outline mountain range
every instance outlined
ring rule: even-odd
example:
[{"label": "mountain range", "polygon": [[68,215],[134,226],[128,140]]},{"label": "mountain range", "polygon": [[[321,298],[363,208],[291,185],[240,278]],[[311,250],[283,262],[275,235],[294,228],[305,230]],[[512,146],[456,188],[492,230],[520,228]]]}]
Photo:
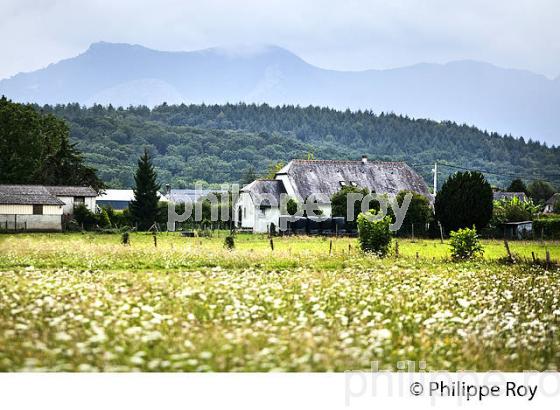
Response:
[{"label": "mountain range", "polygon": [[289,51],[275,46],[230,49],[216,48],[187,52],[158,51],[135,45],[100,42],[92,44],[83,54],[50,65],[34,72],[22,73],[0,81],[0,93],[15,101],[48,104],[76,102],[88,106],[96,103],[115,106],[146,105],[151,107],[165,102],[169,104],[192,103],[218,104],[243,102],[276,105],[291,104],[325,106],[337,109],[370,110],[377,113],[392,112],[412,117],[454,121],[505,134],[543,141],[560,146],[560,77],[553,79],[524,70],[501,68],[487,63],[472,61],[458,61],[445,64],[420,64],[396,69],[354,71],[334,71],[313,66]]}]

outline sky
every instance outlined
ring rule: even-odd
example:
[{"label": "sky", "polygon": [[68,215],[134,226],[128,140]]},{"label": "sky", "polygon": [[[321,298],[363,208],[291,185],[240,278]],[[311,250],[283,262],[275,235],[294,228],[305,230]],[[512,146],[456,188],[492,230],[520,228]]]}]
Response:
[{"label": "sky", "polygon": [[186,51],[218,46],[267,44],[281,46],[295,53],[308,62],[319,67],[342,70],[382,69],[410,65],[422,62],[442,63],[466,59],[484,61],[503,67],[525,69],[553,78],[560,76],[560,0],[373,0],[365,1],[265,0],[166,0],[154,1],[132,0],[0,0],[0,79],[41,68],[65,58],[73,57],[85,51],[91,43],[101,41],[139,44],[159,50]]}]

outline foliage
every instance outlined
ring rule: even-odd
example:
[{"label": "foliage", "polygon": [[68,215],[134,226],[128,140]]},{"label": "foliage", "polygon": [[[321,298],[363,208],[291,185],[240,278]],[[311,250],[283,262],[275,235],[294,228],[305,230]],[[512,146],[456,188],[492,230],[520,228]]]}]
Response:
[{"label": "foliage", "polygon": [[538,203],[543,203],[547,201],[556,191],[555,189],[549,182],[541,180],[535,180],[529,184],[528,189],[530,195],[533,200]]},{"label": "foliage", "polygon": [[224,245],[227,249],[231,250],[234,249],[235,245],[234,237],[233,235],[229,235],[225,237],[224,241]]},{"label": "foliage", "polygon": [[526,194],[528,196],[529,192],[526,185],[525,184],[522,179],[518,178],[512,181],[507,190],[509,192],[522,192]]},{"label": "foliage", "polygon": [[[269,106],[265,104],[187,105],[163,105],[150,109],[144,106],[124,108],[103,107],[99,105],[83,107],[77,104],[40,107],[47,113],[52,113],[67,120],[70,126],[72,140],[85,155],[88,163],[96,167],[101,178],[114,188],[133,186],[134,159],[141,155],[146,146],[153,155],[154,165],[161,183],[169,183],[174,187],[192,187],[197,179],[212,184],[227,182],[250,182],[265,175],[272,164],[297,158],[305,159],[310,151],[318,159],[356,159],[367,153],[370,158],[393,161],[403,160],[417,170],[427,180],[431,180],[431,165],[437,160],[443,160],[450,164],[470,168],[474,166],[501,174],[557,175],[560,167],[560,149],[547,147],[539,142],[484,132],[473,127],[444,121],[438,122],[383,113],[377,115],[369,111],[339,111],[322,107]],[[491,174],[489,178],[493,184],[504,186],[510,182],[508,178]],[[440,166],[440,177],[446,178],[450,170]],[[551,181],[560,185],[560,177]]]},{"label": "foliage", "polygon": [[[344,217],[348,226],[351,227],[355,227],[357,222],[358,216],[361,212],[361,201],[356,201],[354,204],[354,212],[353,221],[348,221],[347,217],[348,207],[347,208],[348,203],[347,196],[352,193],[360,194],[363,196],[369,195],[369,190],[365,188],[349,186],[344,186],[331,197],[331,212],[333,217]],[[379,203],[374,202],[370,209],[379,210]]]},{"label": "foliage", "polygon": [[390,217],[386,216],[379,220],[369,220],[367,216],[375,216],[375,211],[369,211],[368,215],[361,213],[358,215],[357,222],[359,237],[358,239],[360,247],[364,252],[371,252],[383,257],[388,253],[392,238],[391,232],[389,228],[392,222]]},{"label": "foliage", "polygon": [[270,166],[268,172],[264,177],[264,179],[274,179],[276,175],[277,172],[279,171],[286,165],[284,161],[280,161]]},{"label": "foliage", "polygon": [[79,204],[74,208],[74,212],[73,216],[77,223],[81,226],[87,229],[92,227],[98,224],[97,216],[92,212],[83,204]]},{"label": "foliage", "polygon": [[293,198],[289,198],[286,204],[286,209],[288,214],[293,216],[294,215],[296,214],[298,209],[298,205],[295,199]]},{"label": "foliage", "polygon": [[0,101],[0,183],[9,184],[33,184],[90,186],[99,191],[104,185],[97,176],[95,170],[85,165],[82,155],[69,140],[69,129],[65,122],[51,114],[41,114],[31,106],[14,103],[1,96]]},{"label": "foliage", "polygon": [[442,186],[441,190],[437,193],[435,201],[435,211],[436,217],[447,231],[451,231],[466,227],[473,226],[480,230],[486,227],[492,216],[493,206],[493,195],[491,187],[481,172],[466,172],[458,172],[449,177]]},{"label": "foliage", "polygon": [[512,199],[504,198],[493,202],[493,214],[491,222],[492,226],[497,226],[499,224],[510,222],[518,222],[532,220],[534,215],[539,212],[540,207],[533,203],[532,199],[528,198],[525,200],[521,200],[517,197],[510,198]]},{"label": "foliage", "polygon": [[476,228],[463,228],[456,231],[450,231],[450,237],[451,255],[453,259],[460,260],[466,260],[478,256],[482,256],[484,252],[483,248],[476,231]]},{"label": "foliage", "polygon": [[555,216],[551,217],[541,217],[533,221],[533,231],[536,237],[539,238],[542,236],[549,239],[560,239],[560,216]]},{"label": "foliage", "polygon": [[157,176],[155,172],[146,148],[143,155],[138,161],[138,166],[135,177],[134,200],[130,202],[129,207],[133,221],[138,224],[138,230],[143,231],[148,230],[158,219],[158,213],[159,209],[158,204],[159,200],[158,191],[160,187],[155,180]]},{"label": "foliage", "polygon": [[98,223],[101,228],[110,228],[111,226],[111,221],[108,214],[106,209],[102,208],[100,212],[96,215]]},{"label": "foliage", "polygon": [[409,225],[413,224],[418,225],[425,225],[433,220],[433,211],[429,201],[424,195],[409,191],[402,191],[397,194],[396,199],[399,205],[402,206],[404,199],[407,194],[411,194],[412,196],[410,204],[403,222],[403,225]]}]

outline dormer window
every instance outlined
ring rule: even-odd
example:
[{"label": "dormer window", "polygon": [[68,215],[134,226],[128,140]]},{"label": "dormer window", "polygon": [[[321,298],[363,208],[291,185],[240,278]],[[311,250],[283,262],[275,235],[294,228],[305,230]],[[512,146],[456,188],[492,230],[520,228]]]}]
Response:
[{"label": "dormer window", "polygon": [[339,181],[340,186],[344,187],[348,185],[347,184],[345,181]]},{"label": "dormer window", "polygon": [[357,183],[353,181],[351,182],[350,183],[352,187],[357,187]]}]

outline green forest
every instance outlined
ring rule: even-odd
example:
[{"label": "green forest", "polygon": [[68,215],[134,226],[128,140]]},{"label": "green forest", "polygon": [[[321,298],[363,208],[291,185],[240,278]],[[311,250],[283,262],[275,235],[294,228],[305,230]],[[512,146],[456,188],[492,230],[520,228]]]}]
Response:
[{"label": "green forest", "polygon": [[552,182],[556,187],[560,186],[560,149],[533,140],[500,135],[452,122],[439,122],[385,113],[375,114],[369,111],[339,111],[327,108],[290,106],[274,107],[265,104],[191,105],[161,105],[151,109],[144,106],[124,108],[96,105],[88,108],[75,104],[35,107],[47,114],[51,113],[68,121],[71,140],[84,155],[88,165],[95,167],[100,178],[111,188],[131,187],[137,159],[147,149],[152,156],[160,184],[169,183],[175,188],[192,187],[197,180],[211,186],[226,182],[245,182],[255,176],[264,176],[275,164],[297,158],[332,159],[357,159],[366,154],[373,160],[405,161],[414,168],[431,184],[433,163],[438,160],[441,184],[450,173],[462,168],[481,170],[492,184],[504,188],[517,176],[527,181],[541,179]]}]

